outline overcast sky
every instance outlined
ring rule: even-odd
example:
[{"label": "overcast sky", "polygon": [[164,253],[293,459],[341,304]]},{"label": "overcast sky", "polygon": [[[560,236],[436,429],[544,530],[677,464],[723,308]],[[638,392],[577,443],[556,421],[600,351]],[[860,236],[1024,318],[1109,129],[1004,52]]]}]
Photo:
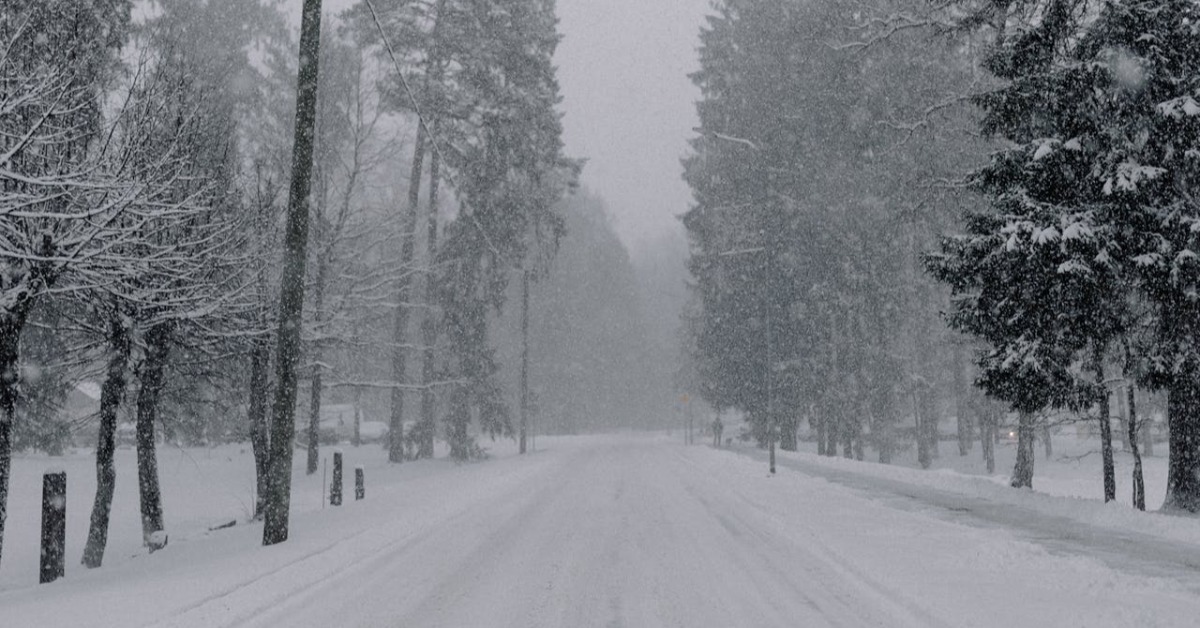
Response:
[{"label": "overcast sky", "polygon": [[683,232],[676,216],[686,211],[692,196],[681,178],[680,159],[686,151],[686,140],[696,123],[694,104],[699,95],[686,76],[697,68],[698,33],[709,5],[708,0],[556,0],[563,40],[556,55],[564,101],[566,140],[569,153],[590,159],[584,173],[584,183],[603,196],[616,219],[618,231],[627,244],[634,248],[669,231]]}]

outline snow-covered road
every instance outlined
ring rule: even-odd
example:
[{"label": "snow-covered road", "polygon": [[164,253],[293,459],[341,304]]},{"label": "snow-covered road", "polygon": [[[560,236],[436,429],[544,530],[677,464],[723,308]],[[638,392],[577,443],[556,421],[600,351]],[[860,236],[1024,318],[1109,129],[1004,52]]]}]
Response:
[{"label": "snow-covered road", "polygon": [[347,574],[312,587],[257,616],[249,625],[329,626],[353,623],[376,626],[786,626],[934,626],[940,623],[867,575],[845,566],[816,544],[796,541],[778,530],[786,525],[696,467],[681,448],[621,440],[575,450],[545,468],[538,481],[511,487],[407,542],[382,545],[379,552]]},{"label": "snow-covered road", "polygon": [[[0,616],[17,620],[11,625],[298,626],[502,627],[507,626],[685,627],[778,626],[1189,626],[1200,613],[1200,596],[1186,560],[1119,561],[1099,551],[1121,541],[1120,536],[1089,538],[1086,527],[1051,544],[1040,542],[1023,522],[1048,516],[1032,511],[1002,521],[929,501],[948,498],[927,487],[889,485],[797,457],[788,459],[774,478],[754,456],[678,444],[660,437],[547,438],[548,448],[526,457],[502,456],[482,464],[437,467],[374,490],[367,501],[296,517],[291,541],[269,549],[258,548],[256,527],[230,531],[48,586],[19,589],[0,594]],[[1007,510],[982,498],[972,508]]]}]

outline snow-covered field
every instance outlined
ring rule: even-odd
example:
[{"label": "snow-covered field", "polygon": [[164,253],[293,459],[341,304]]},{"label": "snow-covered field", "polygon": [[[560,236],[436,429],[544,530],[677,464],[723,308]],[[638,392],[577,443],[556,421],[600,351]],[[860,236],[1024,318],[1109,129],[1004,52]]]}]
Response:
[{"label": "snow-covered field", "polygon": [[[519,458],[510,443],[498,443],[487,462],[459,466],[441,459],[389,467],[378,447],[347,449],[347,463],[367,466],[367,500],[322,510],[321,479],[297,473],[292,538],[275,548],[259,547],[260,525],[245,523],[252,497],[252,465],[248,447],[161,452],[171,546],[150,556],[140,548],[131,452],[123,450],[110,546],[104,568],[88,572],[78,565],[91,497],[90,460],[83,454],[55,461],[33,456],[17,459],[10,537],[0,574],[0,614],[4,626],[777,626],[1192,626],[1200,609],[1200,520],[1135,512],[1126,506],[1009,489],[999,484],[1008,463],[1002,456],[996,478],[971,477],[968,469],[927,472],[791,453],[781,455],[779,475],[769,478],[760,451],[683,445],[677,434],[539,438],[539,452]],[[36,585],[37,487],[39,470],[48,465],[66,466],[70,475],[68,575],[51,585]],[[1084,482],[1094,455],[1075,461],[1039,462],[1037,484],[1054,493],[1094,495]],[[940,465],[953,465],[958,455],[943,445]],[[239,525],[210,533],[207,527],[233,519]],[[1161,487],[1150,485],[1149,496],[1161,500]]]}]

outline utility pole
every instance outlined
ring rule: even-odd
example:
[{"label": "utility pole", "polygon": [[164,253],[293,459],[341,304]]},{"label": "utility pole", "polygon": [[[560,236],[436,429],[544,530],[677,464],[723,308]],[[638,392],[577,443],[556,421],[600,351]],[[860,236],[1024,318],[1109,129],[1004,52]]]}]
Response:
[{"label": "utility pole", "polygon": [[305,283],[306,246],[308,237],[309,209],[319,58],[321,0],[305,0],[302,21],[291,183],[290,183],[277,341],[277,378],[269,448],[268,493],[264,502],[263,545],[272,545],[288,539],[295,405]]},{"label": "utility pole", "polygon": [[[765,310],[766,341],[767,419],[769,454],[769,471],[773,476],[776,472],[776,421],[773,404],[773,379],[774,365],[772,339],[772,309],[768,290],[763,299],[763,306]],[[734,136],[695,126],[693,130],[707,139],[713,139],[728,143],[733,143],[747,147],[758,153],[762,152],[760,145],[751,139]],[[767,280],[769,284],[772,274],[772,259],[768,247],[759,245],[758,247],[726,251],[716,255],[723,257],[754,253],[764,253],[766,257]]]},{"label": "utility pole", "polygon": [[519,454],[526,454],[529,417],[529,327],[530,291],[530,270],[524,270],[522,276],[522,314],[521,325],[522,343],[520,377],[520,414],[519,437]]},{"label": "utility pole", "polygon": [[[773,375],[774,369],[772,331],[772,309],[769,294],[763,298],[766,311],[765,315],[766,337],[767,402],[769,453],[769,471],[773,476],[776,472],[776,450],[777,428],[773,404]],[[772,267],[771,256],[767,252],[766,259],[768,281],[770,280]]]}]

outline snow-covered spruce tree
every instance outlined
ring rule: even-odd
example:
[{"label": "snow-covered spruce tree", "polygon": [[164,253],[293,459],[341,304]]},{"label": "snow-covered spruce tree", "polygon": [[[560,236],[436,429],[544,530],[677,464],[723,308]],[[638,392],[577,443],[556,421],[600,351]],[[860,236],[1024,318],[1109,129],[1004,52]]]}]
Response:
[{"label": "snow-covered spruce tree", "polygon": [[137,193],[136,186],[124,186],[113,164],[103,164],[101,99],[115,64],[115,54],[126,39],[131,4],[126,0],[105,0],[83,3],[60,0],[16,0],[6,3],[0,29],[0,154],[0,311],[0,550],[3,542],[11,461],[12,429],[19,388],[19,339],[33,307],[50,287],[76,279],[107,246],[105,227]]},{"label": "snow-covered spruce tree", "polygon": [[492,435],[511,434],[511,420],[496,374],[494,351],[488,339],[488,308],[501,308],[512,268],[530,247],[535,224],[547,233],[560,232],[563,219],[554,211],[558,198],[573,184],[579,165],[563,155],[558,87],[552,57],[559,40],[552,3],[527,1],[492,7],[481,26],[483,37],[468,72],[477,79],[481,98],[469,115],[479,142],[465,146],[460,161],[442,164],[453,169],[463,209],[448,227],[439,255],[438,293],[445,323],[449,358],[448,376],[455,380],[446,425],[452,457],[462,460],[477,455],[477,446],[467,429],[473,414],[478,416],[483,431]]},{"label": "snow-covered spruce tree", "polygon": [[[1197,69],[1200,49],[1196,35],[1197,8],[1193,2],[1175,2],[1106,2],[1081,31],[1050,32],[1054,13],[1076,16],[1074,5],[1050,2],[1040,25],[1006,43],[991,67],[999,76],[1010,78],[1011,86],[981,100],[998,132],[1019,145],[999,155],[985,184],[1015,219],[981,231],[1010,227],[1004,241],[1038,240],[1064,251],[1043,274],[1067,275],[1084,285],[1070,293],[1077,309],[1063,309],[1087,335],[1093,367],[1098,371],[1105,346],[1130,325],[1124,308],[1132,299],[1145,298],[1154,306],[1153,339],[1137,343],[1145,355],[1133,359],[1146,367],[1135,369],[1146,386],[1168,391],[1172,443],[1166,508],[1200,511],[1200,424],[1196,388],[1198,362],[1195,347],[1197,330],[1195,241],[1197,157]],[[1112,495],[1111,480],[1106,479],[1106,494]],[[1003,276],[988,281],[1000,286]],[[1096,386],[1092,397],[1104,395]],[[951,247],[968,250],[962,242]]]},{"label": "snow-covered spruce tree", "polygon": [[[793,245],[805,232],[816,232],[813,214],[788,202],[803,170],[796,165],[810,155],[803,138],[787,127],[786,116],[794,114],[794,77],[800,73],[788,63],[793,50],[802,47],[791,35],[801,19],[801,9],[783,2],[760,3],[731,1],[722,3],[701,34],[701,69],[691,79],[700,87],[703,99],[698,105],[701,136],[692,140],[694,155],[685,160],[685,175],[698,204],[683,217],[692,242],[691,270],[702,313],[694,329],[705,381],[699,391],[712,406],[737,408],[748,414],[753,434],[761,447],[768,444],[773,419],[795,416],[791,411],[778,412],[778,408],[796,406],[784,400],[798,389],[778,387],[779,373],[774,368],[796,356],[797,343],[811,339],[811,316],[802,321],[788,315],[797,298],[796,264],[811,259],[794,255]],[[812,253],[828,242],[815,233],[804,242]],[[812,268],[813,276],[829,270],[833,256]]]},{"label": "snow-covered spruce tree", "polygon": [[1200,264],[1197,260],[1200,203],[1196,194],[1200,181],[1200,5],[1190,0],[1106,2],[1077,47],[1074,83],[1090,99],[1089,120],[1095,131],[1079,140],[1091,157],[1089,186],[1100,199],[1110,230],[1128,235],[1120,250],[1124,268],[1154,309],[1153,336],[1140,359],[1146,364],[1141,382],[1150,388],[1167,391],[1170,438],[1166,508],[1200,513],[1200,350],[1200,299]]},{"label": "snow-covered spruce tree", "polygon": [[[1033,415],[1046,408],[1069,407],[1078,411],[1096,402],[1100,407],[1106,500],[1116,497],[1104,370],[1107,349],[1128,328],[1127,283],[1122,280],[1133,224],[1112,211],[1096,165],[1112,123],[1102,114],[1112,91],[1103,83],[1103,67],[1071,60],[1079,29],[1077,7],[1069,1],[1049,2],[1039,22],[998,45],[986,65],[1005,85],[975,99],[985,114],[982,124],[985,134],[1011,142],[974,175],[975,186],[988,198],[991,207],[968,214],[967,234],[944,239],[941,254],[927,258],[932,274],[951,286],[955,299],[947,321],[953,327],[983,339],[990,346],[979,354],[980,376],[977,382],[990,395],[1006,402],[1020,414],[1018,456],[1012,485],[1030,487],[1033,473]],[[1095,384],[1084,382],[1079,371],[1086,366],[1095,373]]]}]

